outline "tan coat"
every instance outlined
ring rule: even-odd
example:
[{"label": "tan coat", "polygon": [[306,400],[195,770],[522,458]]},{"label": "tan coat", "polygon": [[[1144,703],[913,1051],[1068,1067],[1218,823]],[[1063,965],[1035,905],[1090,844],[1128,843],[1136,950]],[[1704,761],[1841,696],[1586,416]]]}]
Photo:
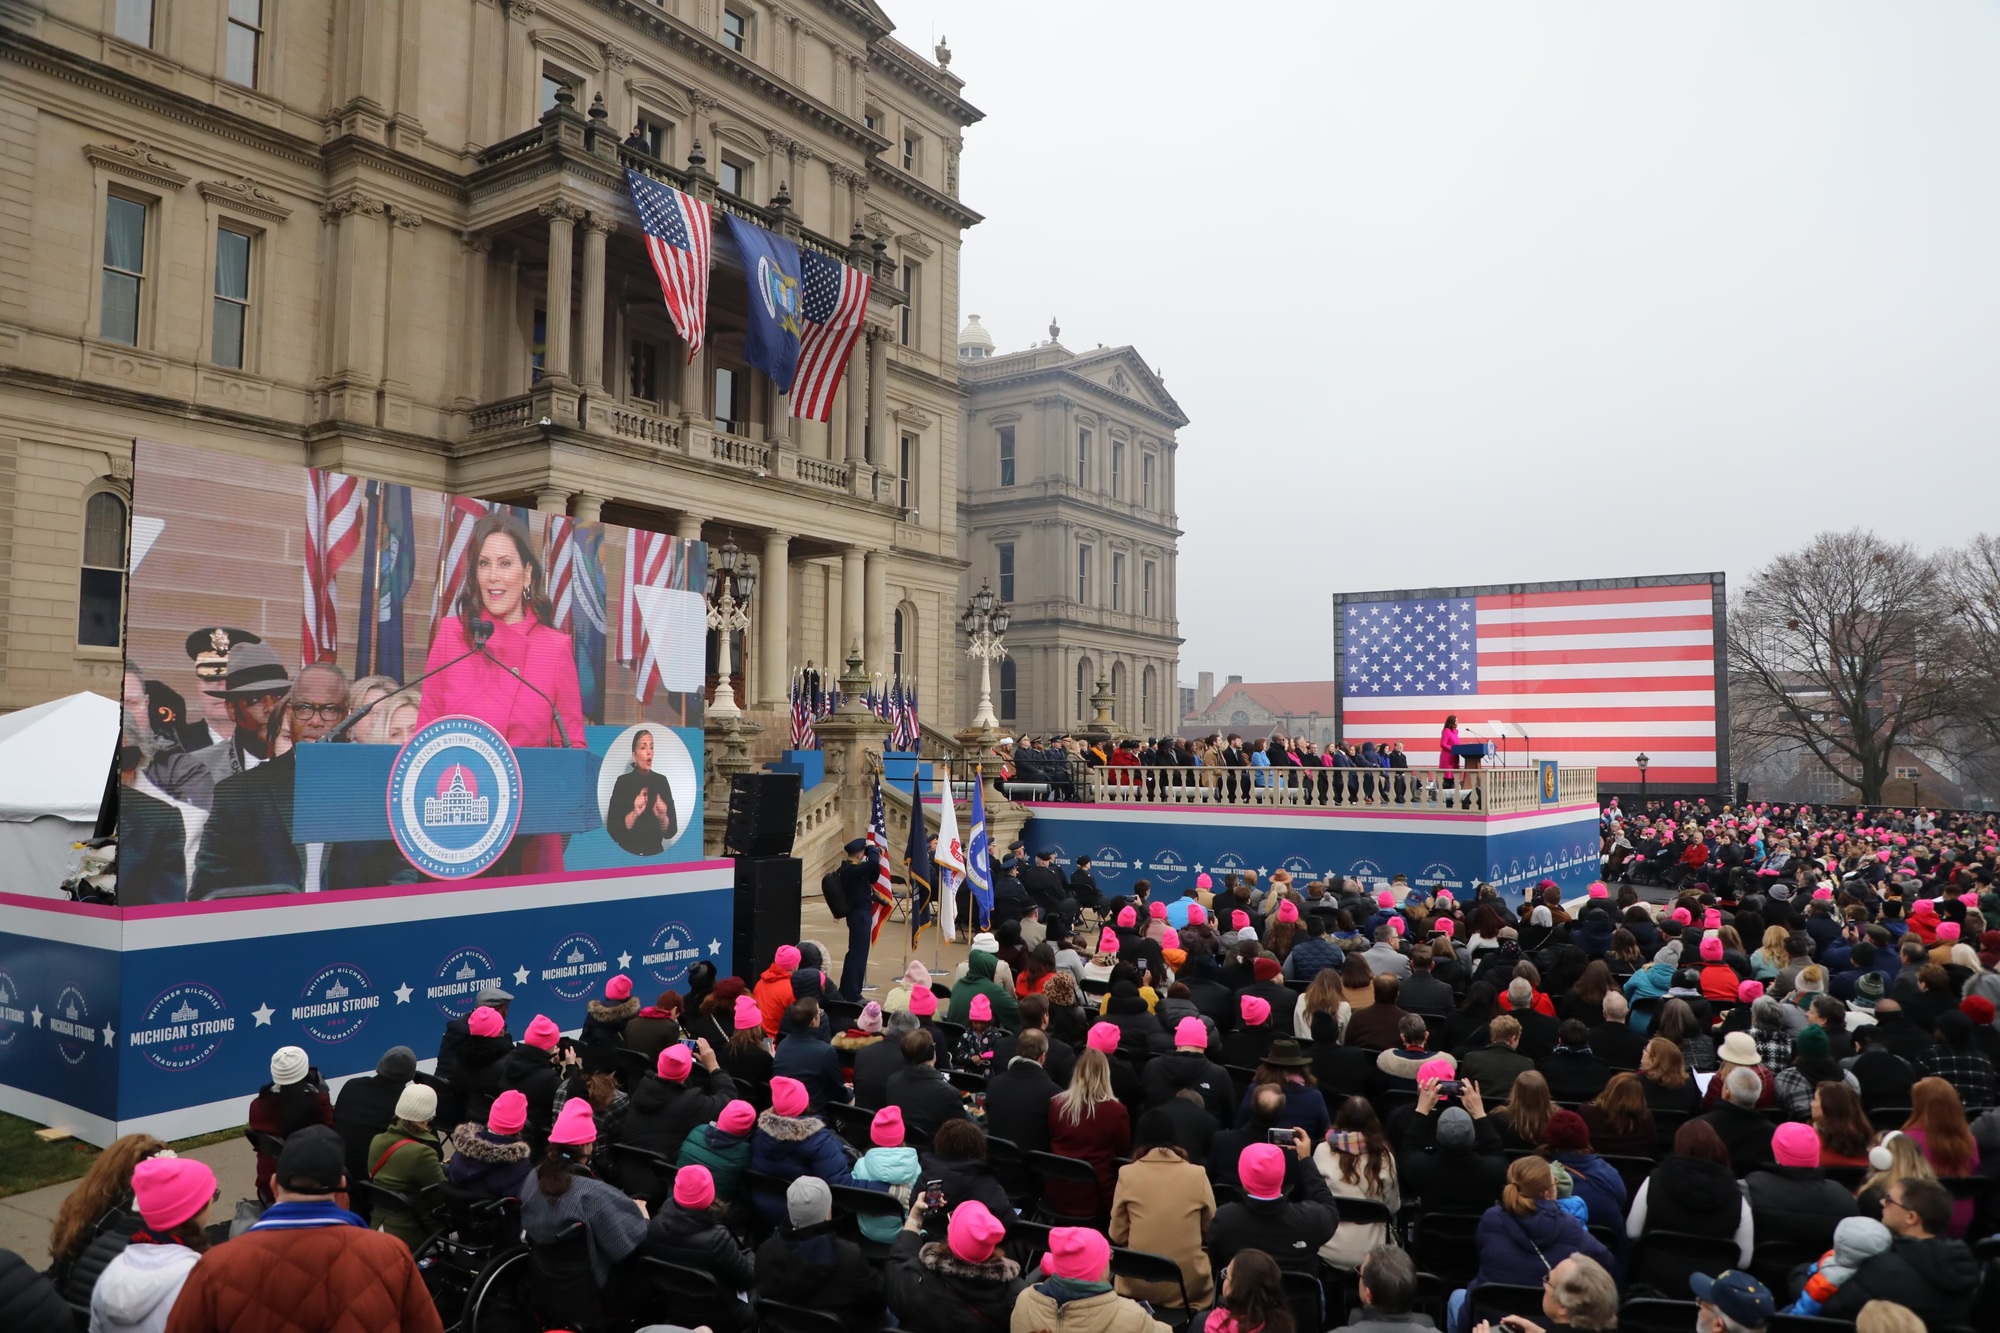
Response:
[{"label": "tan coat", "polygon": [[1167,1324],[1153,1320],[1141,1306],[1112,1292],[1059,1306],[1053,1299],[1031,1286],[1020,1293],[1010,1321],[1010,1333],[1173,1333]]},{"label": "tan coat", "polygon": [[[1160,1255],[1179,1262],[1191,1306],[1199,1310],[1214,1304],[1212,1273],[1203,1244],[1217,1208],[1206,1172],[1167,1149],[1154,1148],[1119,1171],[1108,1234],[1114,1245]],[[1117,1292],[1159,1307],[1179,1307],[1181,1293],[1169,1284],[1131,1281],[1121,1277],[1116,1280]]]}]

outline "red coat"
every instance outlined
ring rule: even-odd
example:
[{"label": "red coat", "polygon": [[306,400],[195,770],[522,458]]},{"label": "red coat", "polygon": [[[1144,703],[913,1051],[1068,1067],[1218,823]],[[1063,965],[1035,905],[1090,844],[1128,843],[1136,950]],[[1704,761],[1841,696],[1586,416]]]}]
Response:
[{"label": "red coat", "polygon": [[1130,1118],[1126,1107],[1115,1099],[1100,1103],[1073,1126],[1062,1116],[1063,1097],[1056,1097],[1049,1105],[1050,1151],[1057,1155],[1089,1161],[1097,1171],[1098,1187],[1094,1190],[1054,1180],[1046,1181],[1046,1196],[1051,1209],[1070,1216],[1109,1215],[1115,1187],[1114,1159],[1128,1154],[1132,1143]]},{"label": "red coat", "polygon": [[443,1333],[440,1316],[405,1243],[385,1233],[344,1225],[247,1232],[209,1250],[191,1270],[167,1320],[167,1333]]},{"label": "red coat", "polygon": [[[280,1138],[309,1124],[334,1125],[333,1104],[324,1091],[319,1091],[308,1113],[294,1116],[292,1123],[285,1123],[281,1094],[268,1084],[252,1100],[246,1122],[249,1129]],[[260,1199],[268,1201],[272,1198],[271,1180],[276,1168],[275,1160],[261,1152],[256,1154],[256,1188]]]}]

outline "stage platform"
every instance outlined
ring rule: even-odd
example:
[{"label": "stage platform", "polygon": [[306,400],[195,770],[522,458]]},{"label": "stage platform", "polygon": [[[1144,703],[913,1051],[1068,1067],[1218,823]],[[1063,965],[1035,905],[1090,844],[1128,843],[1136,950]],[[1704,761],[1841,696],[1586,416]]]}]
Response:
[{"label": "stage platform", "polygon": [[[1415,769],[1376,774],[1365,791],[1353,770],[1098,769],[1079,790],[1080,801],[1034,801],[1023,838],[1030,849],[1053,848],[1065,869],[1088,854],[1096,882],[1108,896],[1126,891],[1141,877],[1166,892],[1190,890],[1198,874],[1256,870],[1262,880],[1281,867],[1301,881],[1335,873],[1370,883],[1402,873],[1413,883],[1443,885],[1462,897],[1480,882],[1491,883],[1513,902],[1544,878],[1555,881],[1568,897],[1581,893],[1600,871],[1595,770],[1549,766],[1453,774],[1454,786],[1444,787],[1438,770]],[[1356,782],[1352,791],[1331,784],[1349,778]]]},{"label": "stage platform", "polygon": [[0,1109],[101,1144],[138,1130],[171,1139],[241,1124],[250,1098],[269,1078],[269,1058],[279,1046],[298,1045],[328,1080],[370,1072],[387,1047],[407,1044],[430,1069],[445,1022],[469,1012],[481,987],[497,984],[514,995],[509,1026],[518,1035],[538,1012],[573,1033],[611,975],[626,972],[643,1002],[664,988],[685,989],[688,967],[705,959],[726,974],[732,966],[733,862],[707,861],[672,866],[305,895],[294,894],[122,909],[0,893]]}]

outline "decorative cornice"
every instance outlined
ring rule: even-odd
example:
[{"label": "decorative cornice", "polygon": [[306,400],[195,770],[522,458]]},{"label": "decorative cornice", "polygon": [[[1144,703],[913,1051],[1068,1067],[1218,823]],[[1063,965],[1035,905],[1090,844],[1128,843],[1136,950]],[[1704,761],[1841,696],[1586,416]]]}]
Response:
[{"label": "decorative cornice", "polygon": [[387,210],[386,204],[357,190],[350,191],[330,198],[319,207],[319,215],[323,222],[336,222],[349,216],[372,216],[384,214]]},{"label": "decorative cornice", "polygon": [[896,240],[903,250],[923,258],[931,257],[935,252],[927,239],[918,231],[895,236]]},{"label": "decorative cornice", "polygon": [[539,11],[533,0],[500,0],[509,19],[524,23],[536,16]]},{"label": "decorative cornice", "polygon": [[412,231],[422,226],[426,220],[419,212],[406,206],[398,204],[388,204],[387,211],[395,225],[399,228]]},{"label": "decorative cornice", "polygon": [[493,248],[493,239],[488,235],[470,232],[461,232],[459,237],[461,245],[467,252],[480,255],[490,254]]},{"label": "decorative cornice", "polygon": [[559,198],[542,205],[536,210],[540,217],[553,221],[559,219],[573,223],[585,215],[585,210],[568,200]]},{"label": "decorative cornice", "polygon": [[950,196],[934,189],[913,176],[896,168],[879,158],[873,158],[869,164],[871,177],[879,179],[904,196],[963,228],[972,226],[984,220],[983,215],[966,207]]},{"label": "decorative cornice", "polygon": [[578,225],[588,232],[592,232],[608,236],[618,230],[616,219],[613,215],[597,210],[593,210],[582,215]]},{"label": "decorative cornice", "polygon": [[634,53],[621,45],[607,42],[601,44],[601,50],[606,66],[614,72],[623,72],[635,59]]},{"label": "decorative cornice", "polygon": [[913,405],[907,405],[894,409],[891,413],[898,421],[919,431],[926,429],[933,423],[934,418],[920,408]]},{"label": "decorative cornice", "polygon": [[984,112],[973,106],[958,94],[964,83],[954,75],[927,63],[915,52],[890,37],[886,37],[870,45],[870,69],[879,69],[951,116],[961,125],[969,125],[984,119]]},{"label": "decorative cornice", "polygon": [[723,103],[718,99],[698,89],[690,89],[688,96],[689,103],[697,111],[707,111],[711,112],[722,107]]},{"label": "decorative cornice", "polygon": [[83,153],[93,164],[118,174],[164,189],[179,191],[192,179],[176,169],[142,140],[135,140],[129,145],[110,143],[84,146]]},{"label": "decorative cornice", "polygon": [[266,190],[248,175],[242,175],[235,181],[214,180],[200,183],[196,188],[203,197],[237,211],[279,222],[287,220],[293,211],[280,203],[275,195]]}]

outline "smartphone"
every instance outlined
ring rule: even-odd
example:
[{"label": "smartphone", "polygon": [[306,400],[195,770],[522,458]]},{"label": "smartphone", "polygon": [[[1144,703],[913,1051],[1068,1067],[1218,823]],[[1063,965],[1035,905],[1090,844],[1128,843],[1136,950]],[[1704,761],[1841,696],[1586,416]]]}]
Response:
[{"label": "smartphone", "polygon": [[1267,1136],[1270,1143],[1289,1148],[1295,1144],[1295,1135],[1294,1130],[1287,1128],[1273,1128],[1268,1131]]},{"label": "smartphone", "polygon": [[1442,1080],[1437,1086],[1438,1094],[1445,1096],[1456,1096],[1461,1094],[1463,1084],[1460,1080]]},{"label": "smartphone", "polygon": [[923,1195],[926,1211],[933,1214],[942,1212],[945,1206],[944,1182],[940,1179],[925,1181]]},{"label": "smartphone", "polygon": [[682,1043],[687,1050],[692,1054],[698,1055],[699,1051],[697,1038],[684,1038]]}]

